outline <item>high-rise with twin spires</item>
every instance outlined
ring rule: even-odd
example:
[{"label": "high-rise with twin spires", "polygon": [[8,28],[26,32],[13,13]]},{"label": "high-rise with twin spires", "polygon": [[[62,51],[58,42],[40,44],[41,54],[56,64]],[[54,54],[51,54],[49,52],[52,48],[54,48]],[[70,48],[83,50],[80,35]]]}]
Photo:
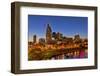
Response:
[{"label": "high-rise with twin spires", "polygon": [[47,23],[46,34],[46,41],[47,43],[51,41],[52,39],[52,30],[49,23],[48,25]]}]

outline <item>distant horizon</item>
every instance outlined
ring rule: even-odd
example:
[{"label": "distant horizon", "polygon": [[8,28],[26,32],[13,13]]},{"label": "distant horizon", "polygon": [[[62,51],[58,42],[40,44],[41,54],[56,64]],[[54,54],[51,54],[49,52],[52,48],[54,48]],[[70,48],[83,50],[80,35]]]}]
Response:
[{"label": "distant horizon", "polygon": [[28,39],[29,43],[31,41],[33,41],[33,35],[37,35],[37,39],[41,38],[45,38],[47,24],[49,23],[51,27],[53,33],[54,32],[59,32],[63,34],[63,36],[69,37],[73,37],[78,34],[79,34],[81,38],[87,38],[88,36],[88,18],[86,17],[79,17],[65,16],[52,16],[38,15],[28,15]]}]

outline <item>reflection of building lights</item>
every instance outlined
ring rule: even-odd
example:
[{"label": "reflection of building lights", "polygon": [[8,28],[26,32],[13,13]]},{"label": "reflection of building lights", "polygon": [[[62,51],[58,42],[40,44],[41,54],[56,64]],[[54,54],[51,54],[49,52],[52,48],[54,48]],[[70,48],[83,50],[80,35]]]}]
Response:
[{"label": "reflection of building lights", "polygon": [[[55,57],[51,59],[57,59],[68,58],[72,57],[75,58],[80,56],[81,58],[80,51],[80,50],[77,51],[76,49],[87,49],[88,45],[88,40],[86,39],[81,39],[79,35],[75,35],[74,38],[70,38],[65,36],[59,32],[52,32],[52,30],[50,26],[50,24],[47,25],[46,34],[46,38],[39,38],[38,40],[36,35],[33,36],[33,42],[28,42],[28,51],[40,51],[42,53],[44,51],[48,51],[46,52],[50,51],[54,51],[55,54],[55,52],[58,53],[59,49],[63,54],[63,52],[67,54],[56,55],[58,56]],[[86,58],[87,56],[87,50],[85,52],[86,54]],[[69,50],[69,52],[64,52],[67,50]],[[75,49],[74,51],[70,49]],[[31,50],[34,49],[36,50]]]}]

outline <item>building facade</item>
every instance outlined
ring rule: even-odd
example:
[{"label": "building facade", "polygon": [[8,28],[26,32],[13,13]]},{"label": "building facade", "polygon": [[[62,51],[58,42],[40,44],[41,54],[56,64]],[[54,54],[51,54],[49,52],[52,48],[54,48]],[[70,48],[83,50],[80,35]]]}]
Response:
[{"label": "building facade", "polygon": [[33,43],[36,43],[37,39],[37,36],[35,34],[33,37]]},{"label": "building facade", "polygon": [[47,23],[46,34],[46,42],[49,43],[52,39],[52,30],[49,23],[48,25]]}]

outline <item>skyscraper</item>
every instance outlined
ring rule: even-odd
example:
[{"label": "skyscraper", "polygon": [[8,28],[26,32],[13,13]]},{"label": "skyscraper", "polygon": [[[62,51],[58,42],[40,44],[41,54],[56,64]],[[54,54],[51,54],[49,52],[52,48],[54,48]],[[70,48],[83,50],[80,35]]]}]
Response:
[{"label": "skyscraper", "polygon": [[80,40],[80,35],[78,34],[74,36],[74,40]]},{"label": "skyscraper", "polygon": [[57,40],[60,40],[62,38],[62,34],[59,32],[57,32]]},{"label": "skyscraper", "polygon": [[47,43],[51,41],[52,39],[52,30],[49,23],[48,25],[47,23],[46,34],[46,41]]},{"label": "skyscraper", "polygon": [[45,38],[40,38],[39,41],[40,44],[45,44]]},{"label": "skyscraper", "polygon": [[36,43],[37,38],[35,34],[33,37],[33,43]]}]

